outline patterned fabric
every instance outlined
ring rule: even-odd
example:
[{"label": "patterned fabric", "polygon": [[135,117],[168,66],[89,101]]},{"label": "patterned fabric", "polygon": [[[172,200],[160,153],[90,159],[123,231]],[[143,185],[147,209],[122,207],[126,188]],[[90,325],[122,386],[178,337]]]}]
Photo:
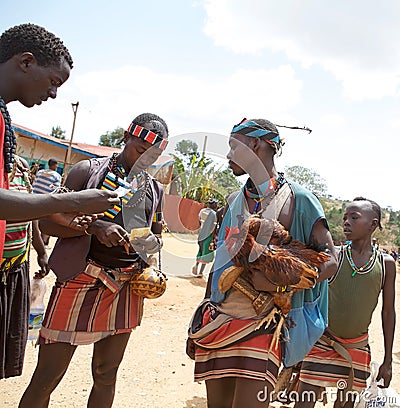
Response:
[{"label": "patterned fabric", "polygon": [[61,184],[61,175],[57,172],[53,170],[48,169],[46,170],[40,170],[37,174],[34,181],[33,186],[33,192],[36,194],[43,194],[50,193],[57,189]]},{"label": "patterned fabric", "polygon": [[[243,341],[237,341],[228,346],[212,349],[208,349],[196,346],[195,359],[196,360],[194,377],[195,381],[199,381],[230,377],[237,377],[255,380],[266,381],[273,386],[275,386],[278,374],[281,358],[281,350],[280,345],[275,349],[269,350],[272,339],[272,335],[261,331],[256,334],[253,330],[253,336],[246,336]],[[217,345],[223,343],[230,343],[229,339],[234,339],[239,338],[249,325],[253,325],[253,320],[243,320],[235,319],[226,323],[214,331],[201,341],[204,346],[211,345]],[[206,311],[203,318],[203,325],[207,324],[211,319],[211,314]]]},{"label": "patterned fabric", "polygon": [[[5,243],[3,253],[3,257],[2,264],[6,258],[11,258],[17,256],[24,253],[27,249],[28,239],[28,234],[27,232],[29,228],[30,222],[19,222],[15,223],[6,223],[6,232]],[[28,192],[24,178],[22,173],[17,166],[14,176],[9,185],[9,189],[26,193]]]},{"label": "patterned fabric", "polygon": [[57,281],[53,288],[45,314],[38,344],[44,344],[56,342],[64,342],[76,345],[89,344],[111,335],[127,332],[140,325],[143,311],[143,299],[132,293],[128,281],[119,281],[119,287],[114,287],[112,291],[109,286],[104,284],[102,276],[96,277],[83,272],[73,279],[63,283]]},{"label": "patterned fabric", "polygon": [[127,130],[131,135],[142,139],[142,140],[146,141],[151,144],[160,144],[158,147],[162,150],[164,150],[168,144],[168,140],[163,138],[155,133],[139,125],[137,125],[132,122],[128,128]]},{"label": "patterned fabric", "polygon": [[258,138],[268,136],[268,141],[278,144],[280,143],[280,137],[277,130],[275,126],[271,122],[271,130],[265,124],[264,126],[260,124],[250,120],[245,119],[239,124],[234,126],[231,133],[241,134],[250,137],[254,137]]},{"label": "patterned fabric", "polygon": [[[336,388],[339,380],[343,380],[347,381],[350,371],[350,364],[330,346],[318,341],[303,361],[300,376],[300,381],[317,386],[332,387]],[[353,361],[354,375],[354,380],[352,390],[359,392],[366,388],[366,380],[369,376],[370,371],[369,367],[371,359],[370,347],[367,345],[361,348],[347,349]],[[344,339],[334,336],[341,344],[352,344],[356,343],[367,338],[367,334],[360,337],[352,339]]]}]

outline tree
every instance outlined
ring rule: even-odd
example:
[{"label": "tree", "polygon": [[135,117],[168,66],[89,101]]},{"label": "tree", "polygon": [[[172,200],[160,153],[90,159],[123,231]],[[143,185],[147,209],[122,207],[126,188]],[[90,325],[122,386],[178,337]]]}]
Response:
[{"label": "tree", "polygon": [[216,186],[217,186],[217,192],[221,197],[223,202],[226,197],[233,192],[237,191],[241,188],[241,184],[238,180],[229,169],[225,169],[221,171],[216,171],[213,178]]},{"label": "tree", "polygon": [[200,202],[206,202],[212,195],[211,193],[213,182],[211,175],[214,169],[212,160],[208,158],[204,157],[199,158],[197,154],[191,154],[190,157],[186,156],[182,157],[179,155],[172,155],[175,159],[173,180],[177,185],[179,194],[183,197],[191,199]]},{"label": "tree", "polygon": [[52,136],[62,140],[65,140],[66,138],[65,134],[65,130],[62,130],[60,126],[58,124],[55,128],[53,125],[50,135],[51,136]]},{"label": "tree", "polygon": [[198,155],[198,144],[190,140],[181,140],[176,144],[175,151],[185,157],[191,158],[194,155]]},{"label": "tree", "polygon": [[209,198],[214,198],[218,200],[220,204],[223,204],[227,195],[240,188],[240,184],[233,174],[228,169],[220,170],[216,170],[216,164],[212,159],[200,155],[197,144],[190,140],[182,140],[176,144],[174,158],[175,158],[174,173],[174,182],[176,183],[178,192],[182,197],[192,199],[199,202],[206,202]]},{"label": "tree", "polygon": [[327,188],[326,181],[318,174],[314,171],[300,166],[294,166],[285,168],[285,173],[287,177],[303,186],[318,196],[326,196],[327,192]]},{"label": "tree", "polygon": [[121,147],[125,130],[121,127],[118,127],[112,131],[108,131],[104,134],[100,136],[99,145],[102,146],[116,147]]}]

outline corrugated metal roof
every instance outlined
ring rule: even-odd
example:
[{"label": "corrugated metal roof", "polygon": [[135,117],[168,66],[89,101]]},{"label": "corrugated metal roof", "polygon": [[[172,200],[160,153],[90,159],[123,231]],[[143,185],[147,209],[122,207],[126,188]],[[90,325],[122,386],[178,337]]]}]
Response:
[{"label": "corrugated metal roof", "polygon": [[[43,142],[55,145],[63,149],[68,149],[69,144],[69,140],[64,140],[36,131],[15,123],[12,124],[14,131],[30,138],[43,141]],[[106,157],[111,156],[115,152],[119,152],[122,150],[119,148],[114,148],[106,146],[99,146],[76,142],[72,142],[71,146],[71,150],[77,152],[85,154],[88,156],[102,157]]]}]

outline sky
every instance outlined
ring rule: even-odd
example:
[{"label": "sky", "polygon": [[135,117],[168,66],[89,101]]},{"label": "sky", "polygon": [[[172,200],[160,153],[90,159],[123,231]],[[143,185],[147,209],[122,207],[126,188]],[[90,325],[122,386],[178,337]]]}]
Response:
[{"label": "sky", "polygon": [[313,170],[326,181],[329,194],[335,198],[349,200],[360,195],[375,200],[383,207],[400,210],[400,196],[397,177],[400,146],[398,135],[400,130],[400,47],[397,42],[400,37],[400,1],[386,0],[378,3],[370,0],[338,0],[333,3],[321,0],[203,0],[158,0],[71,1],[66,2],[14,0],[3,5],[0,20],[1,32],[14,25],[29,22],[44,26],[62,39],[73,57],[74,65],[70,79],[59,89],[57,99],[29,109],[15,102],[8,105],[13,122],[46,134],[51,133],[52,126],[60,126],[70,138],[73,120],[72,103],[79,102],[73,141],[97,144],[101,135],[120,126],[126,128],[134,117],[143,112],[156,113],[165,119],[169,127],[171,140],[167,152],[173,151],[176,142],[183,139],[194,140],[202,151],[207,134],[206,155],[221,161],[228,151],[228,137],[232,126],[245,118],[264,118],[278,124],[310,127],[313,133],[281,129],[280,134],[286,140],[282,156],[275,161],[279,171],[288,166],[301,166]]}]

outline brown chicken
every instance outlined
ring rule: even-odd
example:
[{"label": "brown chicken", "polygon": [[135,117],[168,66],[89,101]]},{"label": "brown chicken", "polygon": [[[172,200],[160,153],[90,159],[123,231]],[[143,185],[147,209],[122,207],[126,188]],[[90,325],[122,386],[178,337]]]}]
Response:
[{"label": "brown chicken", "polygon": [[[222,294],[233,287],[243,292],[243,286],[251,285],[251,275],[255,273],[262,273],[271,283],[280,287],[290,287],[291,290],[271,293],[275,307],[269,309],[265,316],[259,321],[258,328],[265,324],[267,328],[272,321],[278,321],[271,344],[271,349],[278,344],[281,331],[287,315],[291,308],[291,298],[296,291],[313,287],[318,277],[318,267],[329,259],[329,255],[323,252],[318,252],[308,247],[303,243],[297,240],[293,240],[289,233],[277,220],[263,219],[259,217],[251,217],[245,221],[237,234],[232,234],[228,239],[226,244],[235,266],[227,268],[222,274],[219,281],[219,288]],[[260,296],[252,303],[258,315],[263,308],[257,302]],[[277,315],[283,316],[277,320]]]},{"label": "brown chicken", "polygon": [[273,284],[281,287],[290,286],[292,291],[273,293],[275,303],[286,316],[290,309],[290,299],[295,291],[313,287],[318,276],[317,268],[330,257],[325,252],[318,252],[309,248],[303,243],[297,240],[293,240],[289,233],[278,221],[256,217],[250,217],[243,224],[238,234],[231,237],[227,245],[235,267],[229,268],[221,278],[220,288],[224,293],[230,288],[239,275],[251,281],[250,275],[254,273],[263,273],[267,279]]}]

